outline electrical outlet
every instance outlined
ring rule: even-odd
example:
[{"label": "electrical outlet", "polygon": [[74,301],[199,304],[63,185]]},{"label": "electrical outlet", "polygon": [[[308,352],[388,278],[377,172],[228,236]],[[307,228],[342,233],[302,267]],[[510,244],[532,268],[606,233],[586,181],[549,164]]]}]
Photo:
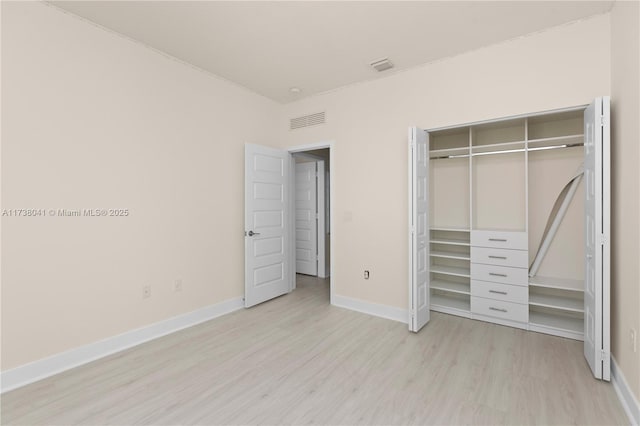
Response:
[{"label": "electrical outlet", "polygon": [[364,273],[364,279],[368,280],[370,276],[370,272],[367,270],[365,270]]},{"label": "electrical outlet", "polygon": [[151,286],[149,285],[144,285],[142,289],[142,295],[143,299],[146,299],[151,297]]},{"label": "electrical outlet", "polygon": [[183,287],[182,288],[182,284],[183,284],[181,279],[178,279],[174,281],[174,285],[173,288],[174,292],[181,292]]},{"label": "electrical outlet", "polygon": [[633,352],[636,353],[637,351],[637,334],[636,330],[632,328],[631,330],[630,328],[630,341]]}]

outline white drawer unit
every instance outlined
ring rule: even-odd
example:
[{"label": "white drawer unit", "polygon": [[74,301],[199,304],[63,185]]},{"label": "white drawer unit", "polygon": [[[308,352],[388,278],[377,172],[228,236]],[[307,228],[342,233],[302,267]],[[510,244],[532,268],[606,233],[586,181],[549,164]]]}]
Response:
[{"label": "white drawer unit", "polygon": [[471,254],[471,262],[476,263],[511,267],[522,268],[528,268],[528,251],[524,250],[514,250],[493,248],[481,247],[473,247]]},{"label": "white drawer unit", "polygon": [[470,256],[471,266],[470,270],[471,280],[471,300],[470,307],[472,315],[482,316],[483,320],[501,323],[505,321],[523,323],[528,322],[529,309],[528,266],[528,241],[526,232],[484,231],[471,231],[471,245]]},{"label": "white drawer unit", "polygon": [[485,247],[500,248],[518,250],[528,250],[528,238],[526,232],[491,231],[480,230],[471,232],[471,246],[478,247]]},{"label": "white drawer unit", "polygon": [[524,268],[515,268],[502,266],[471,263],[471,279],[476,280],[524,286],[528,286],[528,269]]},{"label": "white drawer unit", "polygon": [[472,296],[470,306],[472,314],[480,315],[498,318],[504,320],[524,323],[528,322],[528,318],[529,310],[528,305],[485,298]]},{"label": "white drawer unit", "polygon": [[472,281],[471,286],[471,295],[474,296],[510,302],[522,304],[528,304],[528,293],[529,291],[527,287],[514,285],[494,283],[492,282]]}]

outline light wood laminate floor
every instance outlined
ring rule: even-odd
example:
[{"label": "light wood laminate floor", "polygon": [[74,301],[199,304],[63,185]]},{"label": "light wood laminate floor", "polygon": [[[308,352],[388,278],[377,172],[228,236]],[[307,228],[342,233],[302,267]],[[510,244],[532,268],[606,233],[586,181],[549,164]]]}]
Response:
[{"label": "light wood laminate floor", "polygon": [[583,357],[581,342],[435,313],[430,323],[418,334],[407,332],[407,325],[330,306],[328,281],[299,276],[297,291],[247,310],[242,310],[156,340],[2,395],[2,424],[118,424],[376,424],[381,425],[404,424],[624,424],[628,422],[611,384],[593,379]]}]

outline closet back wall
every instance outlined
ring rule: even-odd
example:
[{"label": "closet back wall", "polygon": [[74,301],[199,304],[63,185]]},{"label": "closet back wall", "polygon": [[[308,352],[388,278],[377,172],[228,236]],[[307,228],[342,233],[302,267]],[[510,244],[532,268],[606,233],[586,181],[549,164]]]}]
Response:
[{"label": "closet back wall", "polygon": [[[407,310],[408,248],[407,128],[414,124],[425,129],[590,103],[593,98],[610,93],[610,48],[609,15],[602,15],[432,63],[382,79],[359,84],[285,105],[281,125],[288,124],[288,118],[325,110],[328,124],[294,131],[282,128],[282,146],[286,147],[334,139],[332,167],[335,174],[332,233],[334,243],[332,283],[335,294]],[[364,268],[372,272],[369,280],[362,279]],[[468,213],[462,213],[458,219],[468,221]]]},{"label": "closet back wall", "polygon": [[[2,207],[50,209],[129,208],[130,216],[113,218],[69,217],[2,218],[2,371],[39,359],[242,295],[244,290],[243,183],[244,142],[272,144],[278,104],[187,66],[39,2],[2,2]],[[183,279],[183,291],[173,293],[173,281]],[[142,299],[142,286],[151,285],[151,298]]]}]

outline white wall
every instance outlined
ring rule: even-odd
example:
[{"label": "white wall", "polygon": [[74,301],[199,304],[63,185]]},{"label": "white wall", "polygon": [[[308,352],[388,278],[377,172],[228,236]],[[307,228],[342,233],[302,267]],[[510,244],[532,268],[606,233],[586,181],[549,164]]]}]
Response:
[{"label": "white wall", "polygon": [[633,329],[640,333],[640,131],[640,8],[638,2],[625,2],[617,1],[611,13],[612,121],[612,262],[612,323],[612,353],[637,399],[640,400],[640,352],[633,353],[629,332]]},{"label": "white wall", "polygon": [[[129,208],[129,217],[113,218],[62,217],[2,218],[2,371],[57,353],[203,307],[243,295],[243,143],[273,143],[277,104],[38,2],[2,3],[2,205],[4,209],[33,208],[42,209]],[[152,285],[151,299],[142,300],[142,285]],[[173,280],[183,279],[183,292],[173,293]]]},{"label": "white wall", "polygon": [[[405,309],[408,301],[407,288],[407,128],[412,125],[430,128],[589,103],[594,97],[610,94],[610,28],[608,14],[581,21],[409,70],[386,78],[355,85],[286,105],[281,120],[282,146],[292,146],[327,140],[335,140],[332,166],[335,178],[334,187],[332,237],[334,241],[332,284],[335,294]],[[327,125],[291,131],[284,127],[289,118],[319,111],[327,111]],[[371,271],[371,278],[365,282],[362,272],[365,268]]]}]

